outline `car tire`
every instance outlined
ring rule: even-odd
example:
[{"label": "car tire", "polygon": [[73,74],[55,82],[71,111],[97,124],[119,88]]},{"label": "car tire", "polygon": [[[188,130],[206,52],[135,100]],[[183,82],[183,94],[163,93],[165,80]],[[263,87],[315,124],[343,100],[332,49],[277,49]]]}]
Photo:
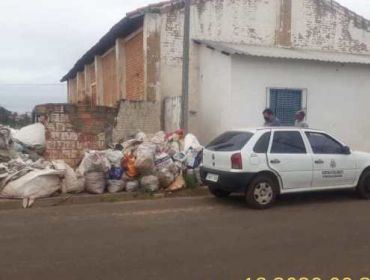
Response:
[{"label": "car tire", "polygon": [[368,170],[364,172],[361,177],[357,188],[357,191],[361,198],[366,199],[370,199],[370,170]]},{"label": "car tire", "polygon": [[227,197],[232,193],[227,191],[226,191],[218,187],[216,186],[218,185],[211,185],[207,188],[209,188],[210,193],[214,195],[215,197],[219,198],[223,198]]},{"label": "car tire", "polygon": [[247,203],[249,206],[255,209],[266,209],[271,207],[275,203],[278,193],[278,187],[275,181],[270,176],[266,175],[260,175],[255,178],[250,184],[247,189],[245,194]]}]

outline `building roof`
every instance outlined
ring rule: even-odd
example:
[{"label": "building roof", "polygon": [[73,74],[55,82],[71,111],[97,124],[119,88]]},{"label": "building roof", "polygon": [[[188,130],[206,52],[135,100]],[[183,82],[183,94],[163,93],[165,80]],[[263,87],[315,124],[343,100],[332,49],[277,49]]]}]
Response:
[{"label": "building roof", "polygon": [[117,38],[125,37],[139,28],[143,25],[143,20],[145,13],[151,12],[152,13],[159,13],[161,9],[167,6],[172,6],[176,5],[181,4],[182,0],[173,0],[169,1],[165,1],[154,4],[149,5],[129,13],[121,20],[110,29],[100,40],[77,61],[73,67],[61,80],[61,82],[66,81],[71,78],[74,78],[79,71],[83,71],[85,65],[89,64],[93,62],[96,55],[101,55],[103,54],[112,47],[113,47]]},{"label": "building roof", "polygon": [[[83,70],[85,65],[93,62],[96,55],[102,55],[115,44],[115,40],[118,38],[127,36],[138,28],[143,25],[143,18],[146,13],[159,13],[163,9],[167,7],[173,7],[175,6],[182,7],[184,0],[168,0],[165,1],[145,6],[127,14],[123,19],[116,24],[90,49],[77,61],[73,67],[60,81],[63,82],[75,77],[78,72]],[[335,1],[333,0],[321,0],[337,12],[340,10],[347,14],[357,18],[365,23],[370,24],[369,20],[366,19],[349,10]],[[212,0],[205,0],[210,1]]]},{"label": "building roof", "polygon": [[258,57],[278,58],[287,59],[309,60],[314,61],[340,63],[363,64],[370,65],[370,55],[345,53],[339,52],[333,52],[318,50],[310,50],[293,48],[269,47],[241,44],[235,44],[223,42],[200,40],[194,40],[195,42],[206,46],[211,49],[217,50],[228,55],[242,55]]}]

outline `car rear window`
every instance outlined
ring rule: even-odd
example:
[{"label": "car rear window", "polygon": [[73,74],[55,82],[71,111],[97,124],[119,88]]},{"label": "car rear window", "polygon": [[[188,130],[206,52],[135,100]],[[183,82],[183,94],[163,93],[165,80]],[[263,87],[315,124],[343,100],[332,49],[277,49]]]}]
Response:
[{"label": "car rear window", "polygon": [[249,132],[244,132],[228,131],[230,132],[226,132],[219,136],[215,139],[206,147],[208,150],[215,151],[236,151],[240,150],[246,145],[253,135],[253,133]]}]

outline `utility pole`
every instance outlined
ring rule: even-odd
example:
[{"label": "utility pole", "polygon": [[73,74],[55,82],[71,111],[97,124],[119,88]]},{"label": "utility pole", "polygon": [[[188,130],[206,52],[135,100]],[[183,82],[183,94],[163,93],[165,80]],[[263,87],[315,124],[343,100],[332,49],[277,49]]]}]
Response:
[{"label": "utility pole", "polygon": [[181,121],[181,125],[187,134],[188,130],[188,123],[189,101],[189,59],[190,37],[190,0],[183,0],[185,5],[184,18],[184,26],[183,49],[183,55],[182,78],[182,104]]}]

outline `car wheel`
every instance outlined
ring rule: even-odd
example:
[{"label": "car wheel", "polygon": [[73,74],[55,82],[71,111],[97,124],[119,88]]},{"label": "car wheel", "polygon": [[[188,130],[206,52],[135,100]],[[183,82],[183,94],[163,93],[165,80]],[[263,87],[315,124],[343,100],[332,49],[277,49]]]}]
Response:
[{"label": "car wheel", "polygon": [[224,190],[223,190],[215,185],[213,185],[209,186],[209,188],[210,193],[212,193],[215,197],[219,198],[223,198],[227,197],[232,193]]},{"label": "car wheel", "polygon": [[365,171],[363,175],[361,176],[357,189],[358,194],[359,192],[360,197],[366,199],[370,199],[370,171]]},{"label": "car wheel", "polygon": [[276,200],[278,192],[278,187],[275,182],[271,177],[265,175],[261,175],[254,179],[247,189],[246,194],[246,200],[249,206],[256,209],[265,209],[269,208],[273,205]]}]

